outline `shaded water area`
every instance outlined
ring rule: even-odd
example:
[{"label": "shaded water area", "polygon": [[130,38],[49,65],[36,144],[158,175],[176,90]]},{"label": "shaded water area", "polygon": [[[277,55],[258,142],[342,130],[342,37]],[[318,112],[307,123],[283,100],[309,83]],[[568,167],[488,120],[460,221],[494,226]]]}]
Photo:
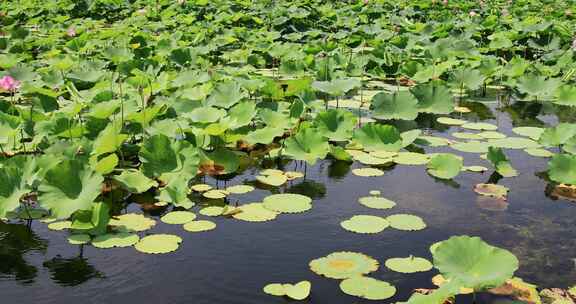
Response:
[{"label": "shaded water area", "polygon": [[[293,192],[305,194],[314,199],[312,211],[300,214],[279,216],[274,222],[250,223],[220,217],[211,219],[218,224],[216,230],[203,233],[188,233],[178,225],[171,226],[161,223],[147,233],[174,233],[184,238],[181,248],[174,253],[163,255],[145,255],[131,248],[103,250],[89,246],[81,247],[68,244],[65,233],[50,231],[41,222],[0,224],[0,294],[3,302],[14,303],[204,303],[286,303],[291,301],[264,294],[261,290],[266,283],[312,281],[312,295],[305,303],[380,303],[354,298],[343,294],[338,287],[339,281],[320,277],[309,270],[308,261],[336,251],[357,251],[372,256],[382,264],[387,258],[414,255],[432,259],[428,248],[433,243],[455,235],[467,234],[481,237],[490,244],[508,249],[520,259],[520,268],[516,275],[542,287],[567,287],[576,282],[575,254],[576,242],[576,203],[552,197],[552,189],[542,172],[547,168],[547,159],[533,157],[520,150],[506,150],[507,154],[520,175],[514,178],[499,178],[490,171],[483,173],[463,172],[452,181],[439,181],[428,175],[424,166],[398,166],[387,168],[385,176],[369,178],[354,176],[350,169],[364,166],[356,162],[352,164],[329,160],[321,161],[314,166],[307,166],[305,179],[298,179],[278,188],[259,187],[255,192],[232,197],[230,204],[242,204],[257,201],[272,193]],[[488,101],[464,104],[474,111],[460,116],[471,121],[484,121],[498,124],[500,132],[511,135],[511,128],[521,126],[549,126],[561,121],[575,120],[575,113],[563,109],[537,103],[516,103],[507,106]],[[364,214],[385,216],[398,213],[410,213],[422,217],[429,227],[424,230],[412,232],[389,229],[374,235],[362,235],[351,233],[341,228],[339,223],[353,215]],[[398,292],[394,298],[380,302],[389,303],[407,299],[415,288],[433,288],[430,280],[437,272],[409,274],[394,273],[382,266],[372,276],[397,286]],[[488,204],[472,191],[473,185],[490,181],[509,187],[508,206],[495,206]],[[209,184],[220,186],[253,182],[259,169],[277,166],[277,162],[265,160],[227,181],[205,180]],[[357,198],[368,195],[369,190],[380,190],[383,196],[397,202],[397,206],[389,210],[371,210],[359,204]],[[417,125],[400,127],[420,127],[431,135],[450,137],[450,132],[461,131],[459,127],[441,126],[432,115],[418,117]],[[427,152],[445,151],[465,156],[465,165],[490,165],[477,154],[457,152],[446,147],[426,148]],[[283,162],[285,170],[303,171],[305,167],[301,162]],[[140,212],[140,204],[129,204],[127,212]],[[497,303],[479,296],[480,303]],[[469,297],[456,303],[471,303]]]}]

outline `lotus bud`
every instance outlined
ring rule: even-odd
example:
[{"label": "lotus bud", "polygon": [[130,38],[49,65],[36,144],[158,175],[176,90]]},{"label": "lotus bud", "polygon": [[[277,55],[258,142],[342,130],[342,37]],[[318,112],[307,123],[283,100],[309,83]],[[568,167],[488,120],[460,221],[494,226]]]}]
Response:
[{"label": "lotus bud", "polygon": [[75,37],[77,33],[76,32],[75,28],[73,27],[69,27],[66,32],[66,35],[69,37]]},{"label": "lotus bud", "polygon": [[186,0],[179,0],[176,2],[180,5],[184,5],[186,2]]},{"label": "lotus bud", "polygon": [[443,2],[442,2],[444,6],[448,6],[449,2],[448,0],[443,0]]},{"label": "lotus bud", "polygon": [[365,0],[363,1],[365,5],[368,5],[369,4],[369,0]]},{"label": "lotus bud", "polygon": [[470,11],[469,14],[470,17],[474,17],[478,14],[474,11]]},{"label": "lotus bud", "polygon": [[136,12],[140,15],[145,15],[147,14],[147,10],[144,8],[140,9]]},{"label": "lotus bud", "polygon": [[0,78],[0,88],[5,91],[13,92],[17,90],[20,86],[20,82],[12,77],[8,75],[4,76],[5,77]]}]

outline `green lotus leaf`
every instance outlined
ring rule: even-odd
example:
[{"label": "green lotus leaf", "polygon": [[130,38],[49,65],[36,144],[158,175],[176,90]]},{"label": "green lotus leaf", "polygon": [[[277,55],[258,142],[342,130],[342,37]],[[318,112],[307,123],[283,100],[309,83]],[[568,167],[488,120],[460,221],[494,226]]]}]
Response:
[{"label": "green lotus leaf", "polygon": [[211,185],[205,184],[195,184],[195,185],[190,186],[191,190],[198,192],[204,192],[212,189],[213,187]]},{"label": "green lotus leaf", "polygon": [[463,125],[469,122],[460,119],[456,119],[448,117],[440,117],[436,119],[437,122],[442,124],[449,125]]},{"label": "green lotus leaf", "polygon": [[210,199],[222,199],[228,196],[229,193],[227,191],[218,189],[213,189],[202,193],[203,196]]},{"label": "green lotus leaf", "polygon": [[403,147],[406,147],[410,145],[421,135],[422,131],[419,129],[415,129],[407,131],[401,133],[400,135],[402,139],[402,143]]},{"label": "green lotus leaf", "polygon": [[[396,204],[396,203],[392,201],[382,197],[374,196],[371,196],[367,197],[362,197],[358,199],[359,203],[369,208],[378,209],[390,209],[397,205]],[[375,195],[379,195],[379,193]]]},{"label": "green lotus leaf", "polygon": [[539,148],[528,148],[523,150],[530,155],[536,157],[548,158],[553,156],[555,154],[547,150]]},{"label": "green lotus leaf", "polygon": [[264,292],[270,295],[277,296],[284,296],[286,295],[286,291],[284,285],[286,284],[276,283],[270,283],[272,284],[267,284],[263,289]]},{"label": "green lotus leaf", "polygon": [[561,79],[551,78],[547,78],[543,76],[530,75],[526,75],[519,78],[518,81],[517,87],[520,92],[527,95],[528,99],[544,100],[548,100],[553,99],[555,93],[561,83]]},{"label": "green lotus leaf", "polygon": [[418,111],[417,107],[418,101],[410,91],[400,91],[392,93],[379,93],[372,98],[372,117],[377,119],[388,120],[394,119],[401,120],[414,120],[418,115]]},{"label": "green lotus leaf", "polygon": [[449,140],[441,137],[427,136],[421,136],[416,139],[414,143],[420,145],[425,146],[436,147],[445,146],[451,143],[450,142]]},{"label": "green lotus leaf", "polygon": [[547,147],[558,146],[565,144],[572,138],[576,137],[576,124],[564,123],[560,123],[554,127],[545,129],[541,135],[539,139],[539,143]]},{"label": "green lotus leaf", "polygon": [[20,205],[20,201],[22,197],[32,190],[32,188],[27,181],[26,174],[27,170],[25,170],[16,163],[10,164],[7,162],[4,167],[0,167],[0,218],[6,217],[7,214],[17,209]]},{"label": "green lotus leaf", "polygon": [[498,173],[504,177],[513,177],[518,175],[518,173],[512,166],[507,157],[502,150],[503,149],[498,148],[490,147],[487,155],[487,159],[491,162]]},{"label": "green lotus leaf", "polygon": [[152,254],[163,254],[171,252],[177,250],[182,240],[181,238],[175,235],[163,234],[156,234],[152,235],[149,235],[143,238],[134,246],[136,250],[143,253]]},{"label": "green lotus leaf", "polygon": [[434,252],[433,256],[434,260],[434,265],[447,280],[459,282],[461,285],[478,291],[499,286],[512,277],[514,273],[518,268],[519,261],[513,254],[506,250],[491,246],[478,237],[460,236],[454,236],[447,240],[442,242]]},{"label": "green lotus leaf", "polygon": [[459,174],[462,169],[463,165],[463,161],[462,157],[453,154],[443,153],[441,154],[437,154],[431,158],[427,166],[429,174],[435,177],[442,179],[451,179],[455,177]]},{"label": "green lotus leaf", "polygon": [[243,194],[248,193],[254,190],[255,189],[253,186],[247,185],[237,185],[226,188],[226,190],[227,192],[233,194]]},{"label": "green lotus leaf", "polygon": [[165,173],[172,172],[178,168],[178,156],[170,140],[167,136],[160,134],[148,137],[143,144],[139,154],[139,158],[142,163],[141,169],[143,174],[151,178],[158,177]]},{"label": "green lotus leaf", "polygon": [[350,278],[370,273],[378,270],[379,265],[378,261],[364,254],[355,252],[335,252],[323,257],[313,260],[309,263],[310,269],[317,274],[330,278],[337,279],[343,279]]},{"label": "green lotus leaf", "polygon": [[273,186],[277,187],[282,185],[286,183],[288,180],[286,176],[284,175],[260,175],[256,177],[257,181],[264,184]]},{"label": "green lotus leaf", "polygon": [[204,107],[199,107],[195,109],[188,113],[184,113],[183,116],[189,119],[193,122],[198,123],[212,123],[216,122],[222,118],[226,115],[226,110],[219,109],[212,107],[206,106]]},{"label": "green lotus leaf", "polygon": [[225,108],[229,108],[234,105],[238,103],[244,96],[244,92],[241,88],[240,84],[234,81],[227,81],[218,84],[214,89],[209,97],[208,96],[207,103],[208,105],[213,106]]},{"label": "green lotus leaf", "polygon": [[466,171],[475,172],[484,172],[488,170],[489,169],[483,166],[473,165],[475,166],[464,166],[463,165],[462,170]]},{"label": "green lotus leaf", "polygon": [[161,217],[161,221],[167,224],[171,224],[178,225],[184,224],[194,220],[197,217],[194,213],[186,211],[173,211],[168,213]]},{"label": "green lotus leaf", "polygon": [[353,89],[361,86],[360,80],[353,78],[346,78],[342,79],[337,79],[329,81],[314,81],[312,84],[312,88],[332,96],[341,96]]},{"label": "green lotus leaf", "polygon": [[333,141],[346,141],[352,137],[352,132],[357,123],[357,117],[352,113],[344,110],[336,109],[332,109],[327,111],[319,113],[314,120],[314,124],[319,134]]},{"label": "green lotus leaf", "polygon": [[507,137],[505,134],[495,131],[484,131],[480,133],[477,134],[482,138],[487,139],[503,139]]},{"label": "green lotus leaf", "polygon": [[200,232],[212,230],[216,228],[216,224],[210,221],[204,220],[198,220],[194,221],[191,221],[183,225],[184,230],[185,230],[189,232]]},{"label": "green lotus leaf", "polygon": [[365,153],[359,153],[354,156],[354,160],[366,165],[384,165],[393,162],[393,158],[392,157],[386,158],[375,157],[371,154]]},{"label": "green lotus leaf", "polygon": [[105,234],[95,237],[91,242],[94,247],[103,249],[114,248],[114,247],[118,248],[129,247],[134,245],[139,242],[140,238],[137,234],[125,232],[120,232],[122,233],[117,233]]},{"label": "green lotus leaf", "polygon": [[130,214],[126,214],[120,215],[115,217],[110,220],[109,225],[118,227],[121,230],[127,232],[138,232],[148,230],[156,225],[156,221],[152,219],[148,218],[141,214],[128,213]]},{"label": "green lotus leaf", "polygon": [[199,214],[206,216],[211,216],[213,217],[222,215],[224,213],[225,209],[224,207],[216,206],[208,206],[210,207],[205,207],[199,210]]},{"label": "green lotus leaf", "polygon": [[467,139],[476,140],[480,140],[485,139],[479,134],[475,133],[459,132],[455,132],[450,135],[452,136],[459,139]]},{"label": "green lotus leaf", "polygon": [[444,304],[450,299],[454,296],[458,294],[461,288],[458,282],[449,282],[444,284],[439,288],[428,294],[414,293],[407,302],[397,302],[397,304]]},{"label": "green lotus leaf", "polygon": [[354,134],[354,139],[362,145],[365,150],[370,151],[375,151],[379,150],[396,152],[403,148],[403,141],[400,133],[395,126],[372,123],[368,123],[361,128],[356,130]]},{"label": "green lotus leaf", "polygon": [[106,128],[99,133],[95,140],[93,144],[94,149],[93,149],[92,153],[95,157],[103,154],[115,152],[119,149],[124,142],[129,136],[126,134],[121,134],[121,126],[120,126],[115,122],[109,124]]},{"label": "green lotus leaf", "polygon": [[113,177],[119,184],[127,190],[133,193],[142,193],[153,187],[157,187],[158,186],[157,182],[145,176],[140,170],[131,169],[122,170],[121,174]]},{"label": "green lotus leaf", "polygon": [[426,226],[425,222],[419,217],[414,215],[404,214],[396,214],[387,217],[386,220],[390,223],[390,227],[400,230],[411,231],[423,230]]},{"label": "green lotus leaf", "polygon": [[341,161],[345,161],[348,162],[352,160],[352,158],[350,154],[343,148],[338,146],[332,145],[330,145],[330,156],[337,160]]},{"label": "green lotus leaf", "polygon": [[474,130],[482,130],[491,131],[495,131],[499,128],[496,125],[488,123],[480,123],[482,122],[476,123],[469,122],[462,125],[460,126],[463,128]]},{"label": "green lotus leaf", "polygon": [[72,225],[72,222],[70,221],[59,221],[57,222],[53,222],[48,225],[48,229],[57,231],[61,231],[67,229],[71,229]]},{"label": "green lotus leaf", "polygon": [[370,300],[384,300],[390,298],[396,294],[396,288],[387,282],[382,281],[372,278],[360,276],[344,279],[340,284],[340,289],[346,294]]},{"label": "green lotus leaf", "polygon": [[204,153],[201,153],[201,157],[200,166],[206,165],[217,167],[215,175],[224,174],[228,174],[236,172],[240,164],[240,160],[238,154],[233,151],[226,149],[222,148],[218,148],[213,151]]},{"label": "green lotus leaf", "polygon": [[493,184],[484,184],[483,183],[475,185],[474,190],[477,193],[481,195],[493,197],[498,198],[503,198],[505,199],[509,190],[507,187],[499,185]]},{"label": "green lotus leaf", "polygon": [[284,129],[275,127],[270,127],[268,126],[263,128],[253,131],[247,134],[244,138],[248,144],[256,144],[258,143],[263,144],[268,144],[272,143],[275,137],[278,137],[284,134]]},{"label": "green lotus leaf", "polygon": [[540,137],[544,131],[544,129],[543,128],[535,127],[516,127],[512,129],[512,132],[518,135],[528,137],[534,140],[539,140]]},{"label": "green lotus leaf", "polygon": [[257,112],[255,103],[251,101],[245,101],[237,104],[229,110],[227,118],[229,122],[229,127],[232,129],[239,128],[247,125],[251,123],[253,118],[255,117]]},{"label": "green lotus leaf", "polygon": [[263,199],[263,206],[268,209],[280,213],[299,213],[304,212],[312,208],[311,202],[313,201],[308,197],[303,195],[290,193],[284,193],[282,194],[276,194],[268,196]]},{"label": "green lotus leaf", "polygon": [[569,106],[573,107],[576,106],[576,86],[570,85],[563,85],[559,86],[556,92],[556,100],[553,102],[556,104],[565,106]]},{"label": "green lotus leaf", "polygon": [[478,141],[468,141],[470,142],[457,143],[451,144],[450,147],[455,150],[463,152],[472,153],[487,153],[488,151],[489,146],[487,143]]},{"label": "green lotus leaf", "polygon": [[458,88],[466,88],[471,90],[475,90],[479,88],[484,82],[485,78],[479,70],[466,68],[462,68],[453,72],[451,76],[451,80],[455,83]]},{"label": "green lotus leaf", "polygon": [[410,90],[418,100],[418,110],[421,112],[437,114],[450,114],[454,109],[454,101],[449,89],[447,87],[429,83],[427,84],[420,84]]},{"label": "green lotus leaf", "polygon": [[433,266],[431,262],[424,258],[410,256],[406,258],[390,258],[385,261],[385,266],[393,271],[402,273],[406,273],[425,272],[431,270]]},{"label": "green lotus leaf", "polygon": [[548,164],[548,174],[551,180],[555,181],[555,182],[573,185],[576,185],[576,155],[560,154],[556,154],[551,159]]},{"label": "green lotus leaf", "polygon": [[371,190],[370,189],[369,194],[373,196],[377,196],[381,195],[381,191],[379,190]]},{"label": "green lotus leaf", "polygon": [[380,176],[384,175],[384,172],[381,170],[374,168],[356,168],[358,169],[353,169],[352,172],[354,175],[364,177],[373,177]]},{"label": "green lotus leaf", "polygon": [[236,208],[238,212],[233,213],[233,217],[236,219],[251,222],[261,222],[273,220],[277,217],[278,213],[270,210],[264,207],[262,203],[249,203]]},{"label": "green lotus leaf", "polygon": [[394,162],[398,164],[407,165],[422,165],[426,164],[430,161],[430,157],[428,155],[419,153],[409,152],[401,152],[396,156],[394,158]]},{"label": "green lotus leaf", "polygon": [[65,160],[48,170],[45,175],[44,179],[40,184],[38,189],[39,193],[38,200],[41,206],[51,211],[54,216],[60,219],[68,218],[75,212],[79,210],[90,210],[95,199],[100,195],[103,179],[101,175],[85,167],[83,163],[77,160]]},{"label": "green lotus leaf", "polygon": [[72,245],[83,245],[89,243],[91,239],[91,236],[88,234],[72,234],[67,238],[68,242]]},{"label": "green lotus leaf", "polygon": [[396,157],[398,154],[398,152],[382,151],[378,150],[380,151],[372,151],[368,154],[371,156],[376,157],[374,158],[387,159],[385,160],[390,159]]},{"label": "green lotus leaf", "polygon": [[377,216],[367,215],[355,215],[349,219],[341,222],[340,224],[342,228],[351,232],[365,234],[372,234],[381,232],[390,225],[386,219]]},{"label": "green lotus leaf", "polygon": [[496,139],[491,139],[487,141],[487,144],[494,147],[510,149],[516,149],[537,148],[541,146],[536,142],[531,139],[518,137],[506,137],[508,138]]},{"label": "green lotus leaf", "polygon": [[314,165],[318,159],[324,159],[330,150],[330,146],[323,136],[319,134],[317,130],[309,128],[305,128],[300,130],[294,135],[289,138],[285,141],[285,148],[284,153],[296,160],[302,160],[312,165]]},{"label": "green lotus leaf", "polygon": [[285,292],[288,297],[294,300],[300,301],[305,299],[309,297],[311,289],[311,283],[308,281],[302,281],[298,283],[297,284],[285,286]]}]

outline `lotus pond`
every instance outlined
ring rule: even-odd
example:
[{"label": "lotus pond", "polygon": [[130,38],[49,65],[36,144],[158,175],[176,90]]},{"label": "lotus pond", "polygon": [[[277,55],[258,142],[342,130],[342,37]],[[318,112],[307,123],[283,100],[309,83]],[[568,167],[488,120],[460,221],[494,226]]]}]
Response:
[{"label": "lotus pond", "polygon": [[416,1],[123,0],[20,0],[0,2],[0,296],[3,301],[22,303],[284,303],[500,303],[567,304],[576,300],[576,26],[573,2],[555,0],[539,1]]}]

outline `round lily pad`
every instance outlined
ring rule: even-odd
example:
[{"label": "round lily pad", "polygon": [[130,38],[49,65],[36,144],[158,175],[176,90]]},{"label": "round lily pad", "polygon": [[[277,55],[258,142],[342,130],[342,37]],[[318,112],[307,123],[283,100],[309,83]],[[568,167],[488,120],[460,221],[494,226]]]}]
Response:
[{"label": "round lily pad", "polygon": [[423,272],[431,270],[433,266],[431,262],[424,258],[411,256],[406,258],[390,258],[385,261],[385,266],[390,269],[397,272],[404,273],[408,273]]},{"label": "round lily pad", "polygon": [[191,188],[194,191],[199,192],[203,192],[211,190],[213,187],[211,185],[205,184],[195,184],[197,185],[192,185]]},{"label": "round lily pad", "polygon": [[309,297],[311,289],[311,283],[308,281],[302,281],[298,283],[293,285],[291,284],[284,284],[284,287],[286,295],[287,296],[292,299],[300,301],[305,299]]},{"label": "round lily pad", "polygon": [[227,192],[233,194],[243,194],[248,193],[254,190],[255,189],[253,186],[247,185],[237,185],[226,188],[226,190]]},{"label": "round lily pad", "polygon": [[553,156],[555,154],[547,150],[539,148],[529,148],[524,150],[524,151],[528,154],[535,157],[539,157],[548,158]]},{"label": "round lily pad", "polygon": [[469,113],[472,111],[467,107],[461,106],[458,106],[454,107],[454,112],[461,113]]},{"label": "round lily pad", "polygon": [[202,195],[207,198],[212,199],[222,199],[226,197],[229,193],[226,191],[225,190],[213,189],[214,190],[209,190],[203,193]]},{"label": "round lily pad", "polygon": [[192,221],[187,223],[183,225],[184,230],[191,232],[199,232],[212,230],[216,228],[216,224],[213,222],[205,220],[200,220],[196,221]]},{"label": "round lily pad", "polygon": [[180,225],[192,221],[197,217],[194,213],[186,211],[173,211],[168,213],[161,217],[161,221],[167,224],[171,224]]},{"label": "round lily pad", "polygon": [[265,176],[272,175],[284,175],[284,172],[282,170],[274,169],[265,169],[261,171],[260,170],[260,175],[267,175]]},{"label": "round lily pad", "polygon": [[384,300],[394,296],[396,292],[396,288],[387,282],[378,280],[373,278],[366,277],[360,276],[349,278],[343,280],[340,284],[340,289],[346,294],[370,300]]},{"label": "round lily pad", "polygon": [[471,141],[467,142],[462,142],[451,144],[450,147],[458,151],[470,153],[487,153],[488,151],[489,146],[488,144],[484,142],[474,141]]},{"label": "round lily pad", "polygon": [[477,140],[481,140],[484,138],[478,134],[474,133],[460,132],[455,132],[451,134],[454,137],[460,139],[468,139]]},{"label": "round lily pad", "polygon": [[263,199],[263,206],[268,209],[276,212],[283,213],[297,213],[304,212],[312,208],[311,202],[312,200],[308,197],[303,195],[290,193],[285,193],[281,194],[277,194],[271,195]]},{"label": "round lily pad", "polygon": [[340,223],[341,227],[349,231],[362,234],[372,234],[381,232],[390,225],[387,220],[381,217],[369,215],[356,215],[351,217],[351,218]]},{"label": "round lily pad", "polygon": [[72,225],[72,222],[70,221],[60,221],[56,222],[53,222],[49,224],[48,225],[48,229],[57,231],[61,231],[66,229],[70,229]]},{"label": "round lily pad", "polygon": [[75,245],[81,245],[89,243],[91,239],[91,236],[87,234],[71,234],[67,239],[70,244]]},{"label": "round lily pad", "polygon": [[449,125],[463,125],[467,123],[467,121],[459,119],[456,119],[448,117],[440,117],[436,119],[437,122],[442,124]]},{"label": "round lily pad", "polygon": [[256,177],[257,181],[264,184],[272,186],[277,186],[275,187],[282,185],[286,183],[288,179],[285,175],[260,175]]},{"label": "round lily pad", "polygon": [[143,238],[137,243],[135,245],[135,249],[141,252],[149,254],[163,254],[175,251],[179,248],[179,244],[183,241],[179,236],[167,234],[155,234],[153,235],[149,235]]},{"label": "round lily pad", "polygon": [[404,214],[397,214],[386,217],[386,219],[390,224],[391,227],[399,230],[412,231],[421,230],[427,227],[425,223],[420,217],[414,215]]},{"label": "round lily pad", "polygon": [[120,233],[114,233],[101,235],[94,238],[91,242],[93,246],[97,248],[106,249],[116,247],[127,247],[132,246],[137,243],[140,239],[138,235],[133,233],[122,232]]},{"label": "round lily pad", "polygon": [[473,165],[475,166],[465,166],[461,169],[465,171],[476,172],[484,172],[488,170],[489,169],[483,166]]},{"label": "round lily pad", "polygon": [[367,177],[371,177],[380,176],[384,175],[384,172],[381,170],[374,168],[358,168],[352,170],[352,173],[357,176]]},{"label": "round lily pad", "polygon": [[432,157],[430,161],[427,166],[428,173],[433,176],[440,179],[451,179],[455,177],[459,174],[461,170],[463,165],[463,161],[462,157],[453,154],[447,153],[438,153]]},{"label": "round lily pad", "polygon": [[278,283],[270,283],[272,284],[267,284],[263,289],[263,291],[267,294],[275,296],[285,296],[286,294],[285,287],[284,289],[284,284]]},{"label": "round lily pad", "polygon": [[398,164],[409,165],[423,165],[429,162],[430,159],[428,155],[419,153],[407,152],[401,152],[394,158],[394,162]]},{"label": "round lily pad", "polygon": [[144,231],[150,229],[156,225],[156,221],[152,219],[148,218],[141,214],[130,213],[122,215],[113,218],[109,221],[109,225],[118,227],[121,230],[128,232],[137,232]]},{"label": "round lily pad", "polygon": [[502,139],[508,137],[504,134],[496,131],[485,131],[477,134],[482,138],[487,139]]},{"label": "round lily pad", "polygon": [[487,184],[481,183],[476,185],[475,184],[474,191],[477,193],[481,195],[499,198],[504,198],[506,197],[508,192],[508,188],[507,187],[495,184]]},{"label": "round lily pad", "polygon": [[264,207],[262,203],[252,203],[246,204],[236,208],[239,212],[235,212],[232,216],[236,219],[251,222],[261,222],[273,220],[277,217],[278,213],[270,210]]},{"label": "round lily pad", "polygon": [[372,151],[368,154],[370,155],[377,158],[384,159],[389,159],[394,157],[398,155],[398,152],[392,152],[380,150],[376,151]]},{"label": "round lily pad", "polygon": [[365,165],[385,165],[385,164],[393,162],[393,158],[382,158],[376,157],[366,153],[362,154],[360,154],[354,157],[355,160]]},{"label": "round lily pad", "polygon": [[487,144],[491,146],[496,147],[508,149],[518,149],[537,148],[542,146],[533,140],[527,138],[517,137],[506,137],[508,138],[496,139],[488,140]]},{"label": "round lily pad", "polygon": [[414,142],[417,144],[426,146],[435,147],[445,146],[449,144],[450,144],[450,140],[449,140],[445,138],[432,136],[421,136]]},{"label": "round lily pad", "polygon": [[392,201],[382,197],[374,196],[369,196],[365,197],[362,197],[358,199],[359,203],[367,207],[375,209],[388,209],[392,208],[397,205],[396,204],[396,203]]},{"label": "round lily pad", "polygon": [[323,257],[313,260],[309,263],[310,269],[317,274],[330,278],[337,279],[344,279],[370,273],[377,270],[379,265],[378,261],[364,254],[355,252],[335,252]]},{"label": "round lily pad", "polygon": [[488,123],[476,123],[470,122],[462,125],[460,126],[467,129],[476,130],[496,131],[498,128],[496,125]]},{"label": "round lily pad", "polygon": [[534,140],[538,140],[544,131],[544,129],[543,128],[535,127],[517,127],[512,129],[512,132],[518,135],[528,137]]},{"label": "round lily pad", "polygon": [[199,214],[206,216],[213,216],[211,217],[219,216],[223,214],[225,209],[224,207],[216,206],[208,206],[210,207],[205,207],[199,210]]}]

